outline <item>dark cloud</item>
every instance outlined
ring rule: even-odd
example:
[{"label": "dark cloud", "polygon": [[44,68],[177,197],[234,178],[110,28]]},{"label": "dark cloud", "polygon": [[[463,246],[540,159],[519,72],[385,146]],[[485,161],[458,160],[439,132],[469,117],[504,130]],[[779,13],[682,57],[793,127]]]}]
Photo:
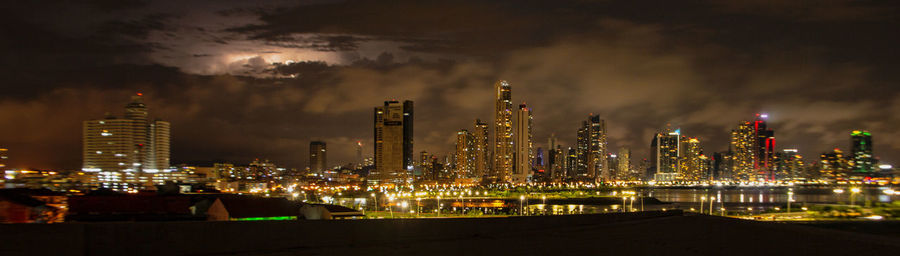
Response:
[{"label": "dark cloud", "polygon": [[470,128],[476,118],[492,122],[492,83],[499,78],[511,81],[514,101],[525,102],[534,109],[536,142],[541,147],[554,132],[564,145],[572,145],[579,122],[593,112],[606,120],[612,148],[631,146],[637,156],[646,157],[652,132],[669,124],[681,128],[685,135],[699,137],[708,152],[727,149],[729,130],[755,113],[767,111],[781,146],[800,149],[809,159],[832,147],[847,147],[852,129],[870,129],[875,136],[875,153],[891,163],[900,157],[900,120],[893,114],[900,110],[900,93],[897,89],[897,19],[885,14],[896,9],[881,2],[826,1],[820,6],[758,2],[660,1],[652,4],[623,1],[390,1],[339,1],[270,6],[249,6],[245,3],[209,4],[208,13],[195,13],[155,2],[120,7],[140,14],[108,18],[89,26],[73,28],[14,15],[2,16],[4,37],[1,75],[9,79],[0,98],[0,135],[0,144],[9,148],[13,166],[76,168],[80,167],[80,121],[102,117],[105,112],[120,113],[130,94],[145,92],[152,115],[173,122],[173,158],[176,163],[203,163],[215,160],[246,162],[254,158],[267,158],[290,167],[306,167],[308,142],[313,139],[328,141],[332,165],[353,160],[356,140],[364,142],[364,154],[371,154],[371,108],[390,98],[416,100],[416,149],[444,154],[452,151],[456,129]]}]

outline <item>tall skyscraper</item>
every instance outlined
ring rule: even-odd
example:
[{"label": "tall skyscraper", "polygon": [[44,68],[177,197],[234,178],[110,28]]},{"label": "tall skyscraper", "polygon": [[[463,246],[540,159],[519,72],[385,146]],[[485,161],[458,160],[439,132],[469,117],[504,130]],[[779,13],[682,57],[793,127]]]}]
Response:
[{"label": "tall skyscraper", "polygon": [[656,133],[651,143],[651,157],[650,162],[651,166],[652,178],[658,181],[670,182],[675,181],[678,175],[679,167],[679,158],[681,154],[680,130],[672,131],[668,128],[660,132]]},{"label": "tall skyscraper", "polygon": [[774,171],[776,180],[791,180],[804,177],[804,166],[802,157],[797,149],[784,149],[783,151],[775,154],[774,163]]},{"label": "tall skyscraper", "polygon": [[319,175],[323,175],[323,173],[327,168],[327,152],[326,143],[322,141],[311,141],[309,145],[309,159],[310,171]]},{"label": "tall skyscraper", "polygon": [[2,167],[3,168],[7,167],[6,166],[6,162],[8,158],[7,153],[8,153],[8,149],[4,148],[0,148],[0,171],[3,171]]},{"label": "tall skyscraper", "polygon": [[684,181],[694,181],[692,182],[700,181],[702,177],[706,176],[704,159],[706,158],[703,154],[702,148],[700,142],[697,138],[691,138],[689,139],[683,139],[681,147],[680,172],[680,179]]},{"label": "tall skyscraper", "polygon": [[566,162],[564,180],[574,180],[579,178],[578,170],[580,161],[579,163],[578,151],[576,148],[568,147],[564,154]]},{"label": "tall skyscraper", "polygon": [[873,154],[873,149],[871,133],[867,131],[862,131],[856,130],[851,133],[851,148],[850,157],[851,159],[850,164],[853,172],[862,173],[869,173],[875,171],[875,160]]},{"label": "tall skyscraper", "polygon": [[531,176],[534,153],[532,138],[533,117],[532,112],[525,104],[521,104],[517,111],[515,121],[515,151],[514,155],[515,163],[511,179],[512,183],[524,183],[528,182]]},{"label": "tall skyscraper", "polygon": [[490,153],[489,140],[489,131],[487,123],[483,123],[480,119],[476,119],[474,126],[473,138],[474,150],[474,177],[480,179],[487,175],[489,170]]},{"label": "tall skyscraper", "polygon": [[758,178],[770,180],[774,179],[774,175],[772,169],[776,143],[773,130],[767,127],[766,121],[769,115],[765,114],[757,114],[754,122],[754,135],[756,138],[755,148],[756,158],[754,164],[754,169],[756,170]]},{"label": "tall skyscraper", "polygon": [[729,151],[719,152],[713,153],[712,164],[713,172],[715,177],[719,180],[731,180],[733,176],[733,168],[735,167],[734,160],[734,155],[733,151],[729,150]]},{"label": "tall skyscraper", "polygon": [[640,177],[638,173],[635,173],[631,161],[631,152],[630,148],[626,147],[621,147],[618,152],[617,156],[619,165],[615,166],[616,170],[615,178],[619,180],[634,180]]},{"label": "tall skyscraper", "polygon": [[433,164],[432,155],[425,151],[420,151],[420,158],[419,167],[422,174],[422,179],[428,181],[437,181],[437,174],[433,168]]},{"label": "tall skyscraper", "polygon": [[609,166],[609,173],[610,173],[608,177],[609,180],[618,180],[620,177],[617,170],[619,163],[618,155],[613,153],[608,153],[607,156],[607,161],[606,166]]},{"label": "tall skyscraper", "polygon": [[465,129],[463,129],[457,132],[457,137],[455,157],[456,163],[456,178],[468,178],[473,176],[475,166],[475,149],[474,136]]},{"label": "tall skyscraper", "polygon": [[576,152],[578,157],[578,161],[576,170],[578,179],[588,181],[595,181],[599,179],[609,180],[609,170],[607,158],[607,138],[605,121],[596,116],[591,114],[586,121],[582,121],[582,127],[578,130]]},{"label": "tall skyscraper", "polygon": [[758,156],[757,137],[755,136],[756,130],[753,123],[747,121],[743,121],[738,125],[737,129],[732,130],[731,143],[731,147],[733,150],[732,160],[733,166],[731,169],[733,181],[756,181],[755,164]]},{"label": "tall skyscraper", "polygon": [[125,108],[125,118],[120,119],[108,115],[107,119],[84,121],[83,126],[83,171],[97,173],[97,186],[123,191],[135,191],[145,184],[152,181],[151,177],[154,173],[163,172],[169,172],[170,152],[170,123],[161,120],[149,121],[147,108],[142,99],[142,94],[138,93]]},{"label": "tall skyscraper", "polygon": [[408,176],[413,167],[412,157],[413,143],[413,101],[405,101],[401,103],[398,101],[385,101],[383,106],[375,107],[374,112],[374,141],[375,163],[376,167],[374,172],[370,172],[369,182],[374,184],[383,183],[405,183]]},{"label": "tall skyscraper", "polygon": [[361,141],[357,141],[356,154],[356,163],[358,167],[364,166],[364,160],[362,152],[363,148],[363,143],[362,145]]},{"label": "tall skyscraper", "polygon": [[820,157],[820,178],[831,180],[842,180],[847,178],[847,175],[850,171],[850,166],[849,162],[845,157],[843,151],[837,148],[830,152],[823,153]]},{"label": "tall skyscraper", "polygon": [[510,182],[513,169],[513,144],[511,88],[508,82],[504,80],[499,80],[494,85],[496,94],[495,109],[495,119],[494,148],[493,153],[494,157],[493,172],[490,179],[501,182]]},{"label": "tall skyscraper", "polygon": [[566,172],[568,168],[567,164],[567,160],[568,152],[559,145],[557,144],[554,152],[553,163],[551,169],[551,177],[553,181],[564,181],[567,176]]}]

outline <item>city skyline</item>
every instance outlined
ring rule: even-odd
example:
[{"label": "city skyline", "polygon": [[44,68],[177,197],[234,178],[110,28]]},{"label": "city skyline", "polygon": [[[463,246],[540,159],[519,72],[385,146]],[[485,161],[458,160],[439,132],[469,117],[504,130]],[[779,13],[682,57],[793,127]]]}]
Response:
[{"label": "city skyline", "polygon": [[[107,6],[79,3],[56,3],[53,8],[21,6],[22,14],[9,16],[12,58],[18,69],[3,71],[12,86],[0,99],[0,117],[4,122],[0,147],[7,148],[9,168],[81,169],[80,133],[79,124],[120,108],[122,98],[143,91],[157,116],[172,122],[172,163],[248,162],[261,157],[294,168],[308,167],[308,143],[314,139],[328,142],[331,165],[356,161],[356,141],[364,143],[363,154],[371,157],[372,134],[368,127],[373,103],[398,97],[419,102],[414,152],[426,151],[443,156],[452,152],[456,129],[469,128],[474,117],[492,124],[491,82],[504,78],[515,86],[515,103],[525,99],[539,114],[534,117],[535,148],[542,146],[553,132],[562,146],[575,145],[574,130],[585,114],[594,113],[607,122],[610,148],[631,147],[634,160],[648,158],[647,141],[658,128],[670,124],[699,139],[706,152],[726,151],[735,123],[752,117],[753,113],[769,113],[769,127],[778,130],[778,148],[796,149],[808,159],[837,147],[850,152],[849,132],[864,129],[874,134],[874,155],[889,164],[900,158],[899,119],[886,113],[899,109],[895,51],[888,50],[898,41],[895,33],[884,33],[899,25],[889,16],[896,3],[865,3],[855,7],[843,1],[828,2],[810,10],[801,5],[753,6],[745,3],[707,4],[662,2],[644,12],[654,13],[678,8],[683,15],[646,15],[630,11],[631,3],[559,2],[550,7],[540,3],[499,3],[495,7],[473,2],[456,3],[484,30],[471,30],[455,18],[446,21],[424,17],[421,23],[401,18],[357,17],[375,26],[327,20],[377,3],[351,2],[312,5],[194,2],[179,9],[158,4]],[[438,13],[449,6],[438,3],[397,2],[422,13]],[[318,17],[328,22],[297,22],[296,17]],[[450,32],[439,41],[429,31],[470,31]],[[132,15],[108,15],[109,7]],[[399,24],[420,24],[401,32]],[[553,21],[548,25],[534,24],[534,20]],[[714,22],[727,16],[731,23]],[[510,25],[504,20],[523,20]],[[547,35],[539,40],[528,35]]]}]

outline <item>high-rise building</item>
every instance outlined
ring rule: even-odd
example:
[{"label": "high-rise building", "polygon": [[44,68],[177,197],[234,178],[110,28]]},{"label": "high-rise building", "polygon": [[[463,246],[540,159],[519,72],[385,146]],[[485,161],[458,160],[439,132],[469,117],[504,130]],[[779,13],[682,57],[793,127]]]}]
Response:
[{"label": "high-rise building", "polygon": [[823,153],[820,157],[820,178],[830,180],[841,180],[846,179],[850,169],[849,161],[845,157],[843,153],[840,149],[836,148],[831,152]]},{"label": "high-rise building", "polygon": [[797,149],[784,149],[783,151],[775,154],[773,170],[776,180],[792,180],[804,177],[804,166],[802,156],[799,154]]},{"label": "high-rise building", "polygon": [[636,180],[641,176],[635,172],[631,162],[631,152],[630,148],[626,147],[621,147],[617,155],[618,161],[618,165],[614,167],[616,168],[616,173],[615,177],[619,180]]},{"label": "high-rise building", "polygon": [[755,149],[756,156],[754,164],[758,179],[763,179],[770,180],[774,179],[772,168],[775,151],[776,142],[773,129],[767,128],[767,122],[768,114],[757,114],[754,122],[754,137],[756,138]]},{"label": "high-rise building", "polygon": [[701,180],[701,178],[708,175],[704,169],[705,165],[704,162],[706,158],[703,154],[702,148],[700,142],[697,138],[692,138],[688,139],[683,139],[681,147],[680,172],[680,179],[684,181],[696,182]]},{"label": "high-rise building", "polygon": [[475,165],[475,149],[474,136],[465,129],[463,129],[457,132],[456,153],[455,151],[456,171],[455,176],[458,178],[468,178],[473,176]]},{"label": "high-rise building", "polygon": [[487,175],[489,170],[490,153],[489,140],[489,131],[487,123],[483,123],[480,119],[476,119],[474,126],[473,138],[474,150],[474,177],[480,179]]},{"label": "high-rise building", "polygon": [[860,173],[870,173],[876,170],[875,168],[876,162],[873,155],[873,149],[871,133],[867,131],[862,131],[856,130],[851,133],[851,141],[850,164],[853,172]]},{"label": "high-rise building", "polygon": [[582,127],[578,130],[577,137],[577,145],[576,149],[578,157],[576,172],[577,179],[588,181],[595,181],[599,179],[609,180],[609,169],[607,161],[607,138],[605,121],[598,116],[591,114],[586,121],[582,121]]},{"label": "high-rise building", "polygon": [[490,178],[492,180],[502,182],[510,182],[513,169],[513,141],[512,114],[511,87],[507,81],[503,80],[499,80],[494,85],[496,94],[495,103],[495,126],[493,152],[494,157],[493,172]]},{"label": "high-rise building", "polygon": [[576,148],[568,147],[564,155],[566,160],[565,173],[564,178],[567,180],[574,180],[580,177],[578,173],[578,167],[579,163],[578,151]]},{"label": "high-rise building", "polygon": [[609,180],[619,180],[620,178],[618,171],[618,167],[619,163],[618,155],[613,153],[608,153],[607,156],[607,161],[606,166],[610,166],[610,173],[608,177]]},{"label": "high-rise building", "polygon": [[553,158],[554,159],[552,165],[550,169],[551,173],[551,179],[554,181],[564,181],[567,176],[566,172],[568,168],[567,164],[567,151],[557,144],[555,148]]},{"label": "high-rise building", "polygon": [[650,161],[652,178],[657,181],[671,182],[677,180],[679,170],[681,150],[680,135],[680,129],[673,131],[668,128],[660,132],[656,133],[651,143],[651,157]]},{"label": "high-rise building", "polygon": [[171,171],[169,167],[170,157],[170,123],[161,120],[149,121],[147,108],[142,99],[142,94],[138,93],[125,108],[125,118],[120,119],[108,115],[107,119],[84,121],[83,126],[83,171],[97,173],[96,184],[101,187],[122,191],[135,191],[153,182],[151,176],[155,173]]},{"label": "high-rise building", "polygon": [[715,178],[719,180],[730,180],[732,177],[732,171],[735,165],[734,162],[734,152],[730,151],[719,152],[713,153],[712,164],[712,172]]},{"label": "high-rise building", "polygon": [[511,182],[516,183],[528,183],[532,175],[532,164],[534,155],[532,131],[533,123],[533,118],[532,111],[524,104],[520,104],[515,119],[515,151],[514,155],[515,163],[511,177]]},{"label": "high-rise building", "polygon": [[0,171],[3,171],[2,167],[3,168],[7,167],[6,166],[6,162],[8,158],[7,153],[8,153],[8,149],[4,148],[0,148]]},{"label": "high-rise building", "polygon": [[420,156],[419,167],[422,174],[422,179],[428,181],[437,181],[437,173],[434,171],[432,155],[425,151],[421,151]]},{"label": "high-rise building", "polygon": [[358,167],[360,167],[365,166],[364,161],[365,163],[362,152],[363,148],[363,143],[362,145],[361,141],[357,141],[356,154],[356,163]]},{"label": "high-rise building", "polygon": [[413,167],[412,151],[413,147],[413,102],[385,101],[383,106],[375,107],[374,112],[374,134],[375,170],[370,173],[369,182],[374,184],[383,183],[405,183]]},{"label": "high-rise building", "polygon": [[326,169],[328,168],[327,163],[327,152],[326,143],[322,141],[311,141],[309,145],[309,159],[310,171],[317,174],[321,176]]},{"label": "high-rise building", "polygon": [[757,137],[755,136],[756,130],[753,122],[743,121],[738,125],[737,129],[732,130],[731,143],[731,147],[733,150],[733,166],[731,169],[733,181],[756,181],[755,165],[758,157]]}]

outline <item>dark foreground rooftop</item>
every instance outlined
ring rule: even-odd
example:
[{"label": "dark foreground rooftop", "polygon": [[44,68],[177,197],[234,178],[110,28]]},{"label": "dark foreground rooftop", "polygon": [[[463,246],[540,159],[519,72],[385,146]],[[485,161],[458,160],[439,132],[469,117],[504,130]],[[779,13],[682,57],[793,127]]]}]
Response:
[{"label": "dark foreground rooftop", "polygon": [[12,224],[0,225],[0,255],[387,255],[724,255],[889,255],[900,251],[900,237],[882,236],[797,225],[748,221],[707,216],[685,215],[675,211],[620,214],[502,218],[377,220],[223,222],[70,223],[46,225]]}]

